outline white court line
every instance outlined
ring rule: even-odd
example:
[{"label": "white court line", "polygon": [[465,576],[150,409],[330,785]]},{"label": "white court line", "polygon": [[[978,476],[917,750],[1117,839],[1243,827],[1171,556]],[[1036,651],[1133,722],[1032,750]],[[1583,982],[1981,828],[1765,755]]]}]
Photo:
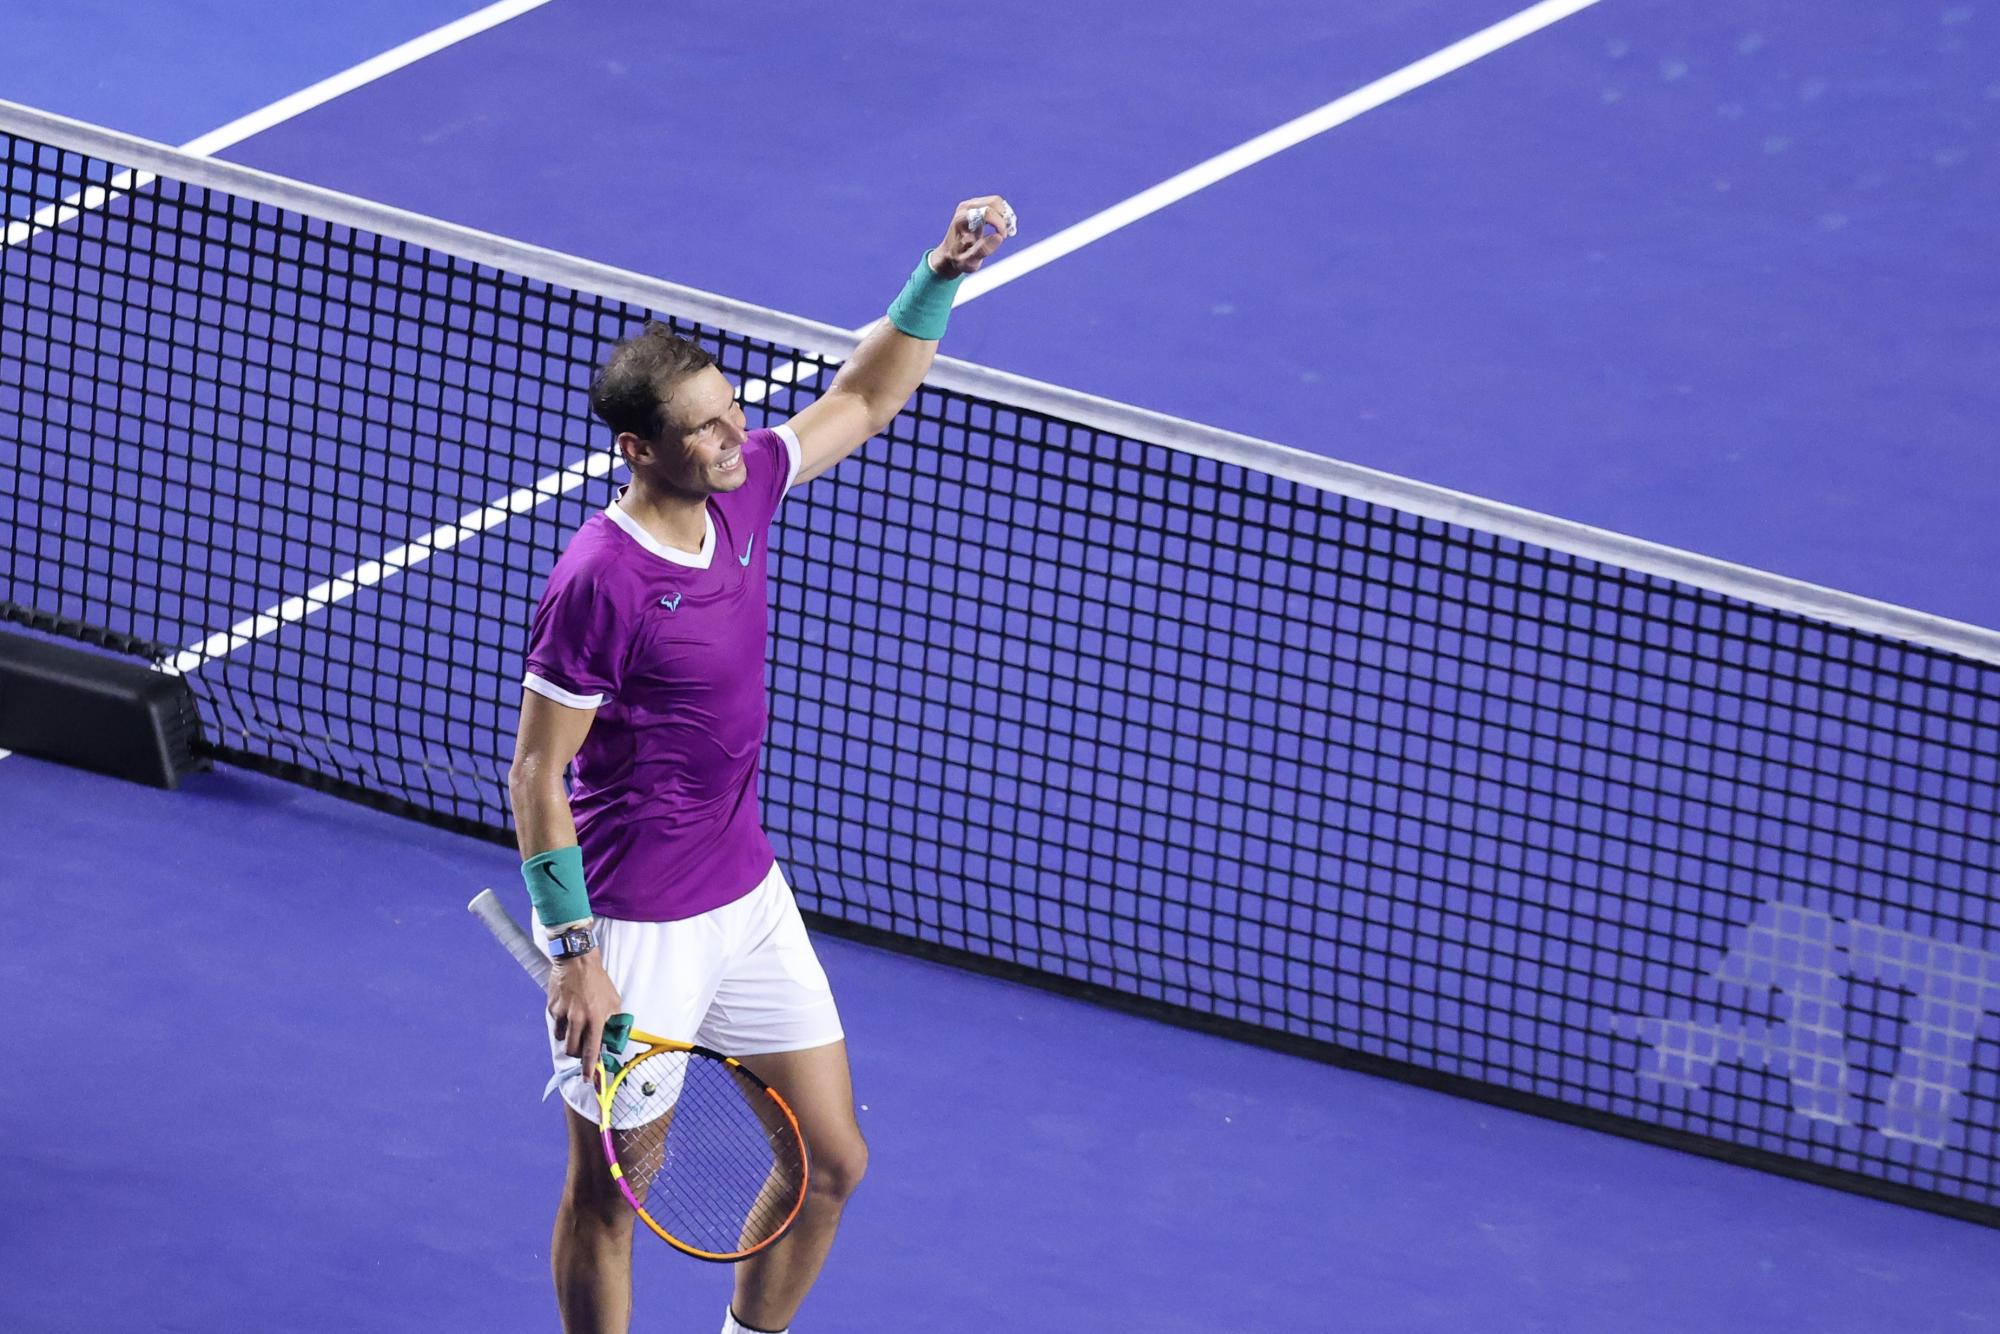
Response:
[{"label": "white court line", "polygon": [[962,304],[1025,275],[1280,152],[1345,123],[1596,4],[1599,0],[1545,0],[1515,15],[1189,169],[988,266],[967,278],[957,292],[955,304]]},{"label": "white court line", "polygon": [[171,675],[182,675],[350,597],[463,542],[582,485],[587,480],[608,475],[617,461],[614,453],[600,450],[559,472],[547,476],[453,522],[434,529],[418,539],[364,563],[185,649],[159,669]]},{"label": "white court line", "polygon": [[[546,0],[502,0],[406,42],[182,144],[181,152],[207,157],[464,40],[550,2]],[[0,237],[0,248],[15,246],[49,229],[69,224],[84,213],[106,207],[124,194],[150,185],[157,177],[154,173],[126,171],[116,174],[106,186],[90,186],[36,212],[29,220],[10,223]]]},{"label": "white court line", "polygon": [[[955,308],[1277,153],[1346,122],[1587,8],[1599,0],[1547,0],[1146,190],[966,278],[955,295]],[[376,560],[364,563],[187,648],[161,669],[178,675],[189,672],[339,602],[547,500],[569,493],[591,478],[606,476],[619,461],[613,450],[600,450],[499,500],[441,526]],[[768,379],[747,382],[738,393],[744,403],[761,403],[777,384],[794,382],[808,363],[795,361],[773,369]],[[864,335],[878,320],[853,332]]]},{"label": "white court line", "polygon": [[184,152],[201,156],[211,155],[444,49],[547,4],[551,0],[501,0],[404,43],[201,136],[182,146]]},{"label": "white court line", "polygon": [[[439,527],[373,561],[366,562],[185,649],[158,669],[170,675],[183,675],[348,598],[510,519],[581,487],[586,481],[606,477],[621,460],[615,448],[597,450],[561,471],[546,475],[531,486],[519,488],[500,500]],[[778,385],[816,378],[820,368],[796,360],[774,368],[768,378],[749,381],[739,388],[738,399],[747,404],[761,403]]]}]

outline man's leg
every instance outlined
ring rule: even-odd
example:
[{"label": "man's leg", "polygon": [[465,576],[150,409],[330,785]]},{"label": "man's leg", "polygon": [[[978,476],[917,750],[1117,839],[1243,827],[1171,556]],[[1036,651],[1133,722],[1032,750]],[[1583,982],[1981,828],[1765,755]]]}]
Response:
[{"label": "man's leg", "polygon": [[608,1171],[597,1126],[565,1105],[569,1144],[567,1172],[551,1243],[551,1264],[565,1334],[625,1334],[630,1324],[632,1301],[631,1260],[635,1216]]},{"label": "man's leg", "polygon": [[791,1106],[803,1129],[810,1156],[810,1179],[807,1200],[791,1230],[779,1242],[736,1266],[733,1310],[739,1322],[762,1331],[788,1328],[825,1261],[846,1203],[865,1172],[868,1154],[855,1115],[846,1045],[843,1041],[806,1050],[743,1057],[743,1064],[772,1086]]}]

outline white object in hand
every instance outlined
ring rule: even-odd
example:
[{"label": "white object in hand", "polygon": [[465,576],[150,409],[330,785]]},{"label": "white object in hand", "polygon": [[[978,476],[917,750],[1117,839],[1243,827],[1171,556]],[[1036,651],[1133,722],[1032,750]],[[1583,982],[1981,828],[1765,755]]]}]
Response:
[{"label": "white object in hand", "polygon": [[[968,210],[966,217],[967,230],[976,235],[982,234],[988,210],[985,206],[974,206]],[[1001,224],[997,224],[1006,236],[1012,237],[1017,231],[1017,222],[1013,209],[1002,203]]]}]

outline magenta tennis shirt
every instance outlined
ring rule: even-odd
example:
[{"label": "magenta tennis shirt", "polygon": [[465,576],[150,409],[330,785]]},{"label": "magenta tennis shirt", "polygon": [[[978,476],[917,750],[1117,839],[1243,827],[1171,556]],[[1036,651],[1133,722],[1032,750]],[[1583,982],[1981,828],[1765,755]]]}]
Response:
[{"label": "magenta tennis shirt", "polygon": [[558,560],[534,617],[526,659],[525,687],[566,706],[598,710],[572,770],[570,798],[594,913],[617,919],[659,921],[691,917],[741,898],[764,880],[776,858],[760,822],[757,791],[760,748],[768,727],[765,679],[767,536],[775,511],[798,468],[798,442],[788,428],[750,432],[742,449],[746,478],[739,488],[707,499],[707,532],[699,554],[663,547],[616,504],[585,521]]}]

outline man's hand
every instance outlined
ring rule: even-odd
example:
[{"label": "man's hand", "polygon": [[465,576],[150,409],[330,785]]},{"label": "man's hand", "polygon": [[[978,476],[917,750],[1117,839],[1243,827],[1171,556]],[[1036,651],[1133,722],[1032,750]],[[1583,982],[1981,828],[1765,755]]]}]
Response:
[{"label": "man's hand", "polygon": [[977,271],[1016,230],[1015,214],[1006,201],[998,196],[987,196],[964,201],[958,205],[943,242],[931,252],[930,260],[931,270],[948,279]]},{"label": "man's hand", "polygon": [[547,1009],[554,1021],[555,1038],[564,1042],[566,1052],[582,1061],[588,1078],[598,1062],[604,1022],[622,1009],[621,999],[594,950],[571,959],[556,961],[549,980]]}]

